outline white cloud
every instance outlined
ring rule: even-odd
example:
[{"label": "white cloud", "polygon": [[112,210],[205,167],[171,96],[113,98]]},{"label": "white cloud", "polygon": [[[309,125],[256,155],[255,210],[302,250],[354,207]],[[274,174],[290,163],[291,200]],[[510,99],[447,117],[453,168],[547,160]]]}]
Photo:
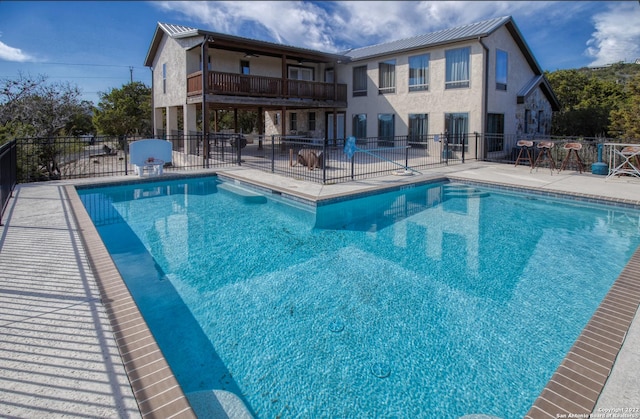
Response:
[{"label": "white cloud", "polygon": [[591,66],[615,63],[621,61],[635,61],[640,55],[640,8],[636,2],[615,2],[607,11],[594,15],[593,20],[596,29],[587,43],[586,55],[593,58]]},{"label": "white cloud", "polygon": [[25,62],[32,61],[33,57],[25,53],[20,49],[9,46],[0,41],[0,60],[16,62]]},{"label": "white cloud", "polygon": [[186,20],[201,23],[203,29],[265,40],[269,38],[275,42],[325,51],[337,51],[405,38],[498,16],[512,15],[516,12],[524,16],[539,16],[541,10],[548,9],[559,2],[467,1],[339,1],[323,2],[295,1],[258,1],[246,2],[226,1],[204,2],[165,1],[149,3],[167,12],[177,13]]}]

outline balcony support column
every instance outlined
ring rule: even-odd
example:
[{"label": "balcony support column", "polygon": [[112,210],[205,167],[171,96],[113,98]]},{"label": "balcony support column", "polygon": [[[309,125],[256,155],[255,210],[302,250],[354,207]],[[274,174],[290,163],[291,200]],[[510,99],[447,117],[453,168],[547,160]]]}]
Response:
[{"label": "balcony support column", "polygon": [[184,149],[186,154],[196,154],[196,148],[197,142],[193,140],[192,136],[197,133],[197,104],[187,104],[183,106],[183,113],[184,127],[183,131],[184,135]]},{"label": "balcony support column", "polygon": [[174,106],[167,106],[166,109],[166,123],[167,135],[173,136],[178,134],[178,123],[177,112],[178,108]]}]

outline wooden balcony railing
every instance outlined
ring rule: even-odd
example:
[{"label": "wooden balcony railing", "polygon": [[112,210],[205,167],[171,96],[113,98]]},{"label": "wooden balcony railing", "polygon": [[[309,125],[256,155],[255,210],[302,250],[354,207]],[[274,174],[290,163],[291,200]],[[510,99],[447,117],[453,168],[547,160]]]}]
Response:
[{"label": "wooden balcony railing", "polygon": [[[347,89],[346,84],[339,84],[294,80],[286,80],[279,78],[218,72],[208,72],[208,79],[207,94],[214,94],[274,98],[290,98],[309,99],[323,101],[331,100],[340,101],[347,101]],[[187,76],[187,96],[202,95],[202,72],[198,71]]]}]

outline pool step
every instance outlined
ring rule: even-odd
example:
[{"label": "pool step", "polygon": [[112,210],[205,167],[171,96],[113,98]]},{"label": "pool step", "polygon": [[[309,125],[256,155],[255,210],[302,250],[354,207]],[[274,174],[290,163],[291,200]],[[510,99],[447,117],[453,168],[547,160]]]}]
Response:
[{"label": "pool step", "polygon": [[449,184],[443,186],[444,195],[445,199],[448,198],[481,198],[489,196],[491,194],[488,192],[482,191],[476,188],[467,185],[461,184]]},{"label": "pool step", "polygon": [[241,399],[233,393],[223,390],[205,390],[195,392],[187,393],[186,396],[193,409],[198,417],[207,418],[226,418],[249,419],[253,419],[253,417]]},{"label": "pool step", "polygon": [[217,185],[218,189],[224,190],[231,193],[236,197],[240,198],[243,202],[247,203],[256,204],[262,204],[267,202],[267,198],[263,195],[241,187],[228,183],[221,183]]}]

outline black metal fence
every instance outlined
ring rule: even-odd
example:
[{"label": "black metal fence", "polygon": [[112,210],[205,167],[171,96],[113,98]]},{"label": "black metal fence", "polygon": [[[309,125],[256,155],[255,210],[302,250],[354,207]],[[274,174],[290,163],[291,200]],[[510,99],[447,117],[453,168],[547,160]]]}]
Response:
[{"label": "black metal fence", "polygon": [[[345,139],[329,140],[296,136],[265,136],[228,133],[211,133],[206,136],[195,133],[187,135],[163,135],[164,139],[172,143],[172,161],[164,166],[164,171],[191,170],[235,165],[252,167],[269,172],[322,183],[335,183],[399,172],[418,171],[422,168],[458,163],[464,160],[464,148],[446,142],[443,137],[436,135],[417,137],[400,136],[384,138],[365,138],[357,140],[354,154],[349,157],[344,152]],[[134,168],[130,161],[129,144],[142,138],[136,137],[124,137],[102,136],[90,137],[23,138],[16,140],[17,154],[17,179],[19,183],[53,180],[126,175],[134,174]],[[315,164],[310,164],[301,156],[306,153],[315,158]]]},{"label": "black metal fence", "polygon": [[9,200],[17,183],[16,159],[16,139],[5,144],[0,147],[0,202],[1,206],[0,215],[0,224],[1,226],[3,216]]},{"label": "black metal fence", "polygon": [[[509,136],[505,135],[477,135],[478,141],[483,143],[483,147],[481,153],[478,157],[478,160],[504,163],[515,163],[521,148],[516,144],[521,140],[528,140],[534,142],[531,151],[534,162],[540,154],[540,149],[536,146],[541,142],[553,142],[553,147],[549,150],[558,168],[569,152],[570,151],[563,146],[568,143],[579,143],[583,147],[577,152],[583,164],[583,170],[590,171],[592,164],[598,162],[598,145],[605,143],[619,143],[623,142],[640,143],[640,140],[626,140],[598,137],[580,137],[540,135],[519,136],[513,135]],[[601,157],[606,160],[608,157]]]},{"label": "black metal fence", "polygon": [[[356,138],[352,153],[345,153],[345,139],[330,140],[300,136],[266,136],[231,133],[211,133],[205,136],[200,133],[163,135],[172,145],[172,161],[165,165],[164,171],[178,171],[235,166],[246,166],[294,178],[327,184],[392,174],[399,175],[416,173],[423,169],[463,163],[467,160],[477,160],[508,163],[514,163],[520,150],[516,143],[522,139],[555,142],[551,152],[556,162],[561,162],[569,151],[562,146],[568,142],[580,142],[583,146],[579,152],[586,171],[598,158],[598,144],[617,141],[612,139],[573,137],[529,137],[497,135],[466,134],[449,137],[441,135]],[[51,180],[124,175],[135,174],[129,155],[129,144],[142,138],[103,136],[89,137],[24,138],[15,140],[16,155],[15,168],[18,183]],[[533,147],[534,159],[538,156],[537,148]]]}]

